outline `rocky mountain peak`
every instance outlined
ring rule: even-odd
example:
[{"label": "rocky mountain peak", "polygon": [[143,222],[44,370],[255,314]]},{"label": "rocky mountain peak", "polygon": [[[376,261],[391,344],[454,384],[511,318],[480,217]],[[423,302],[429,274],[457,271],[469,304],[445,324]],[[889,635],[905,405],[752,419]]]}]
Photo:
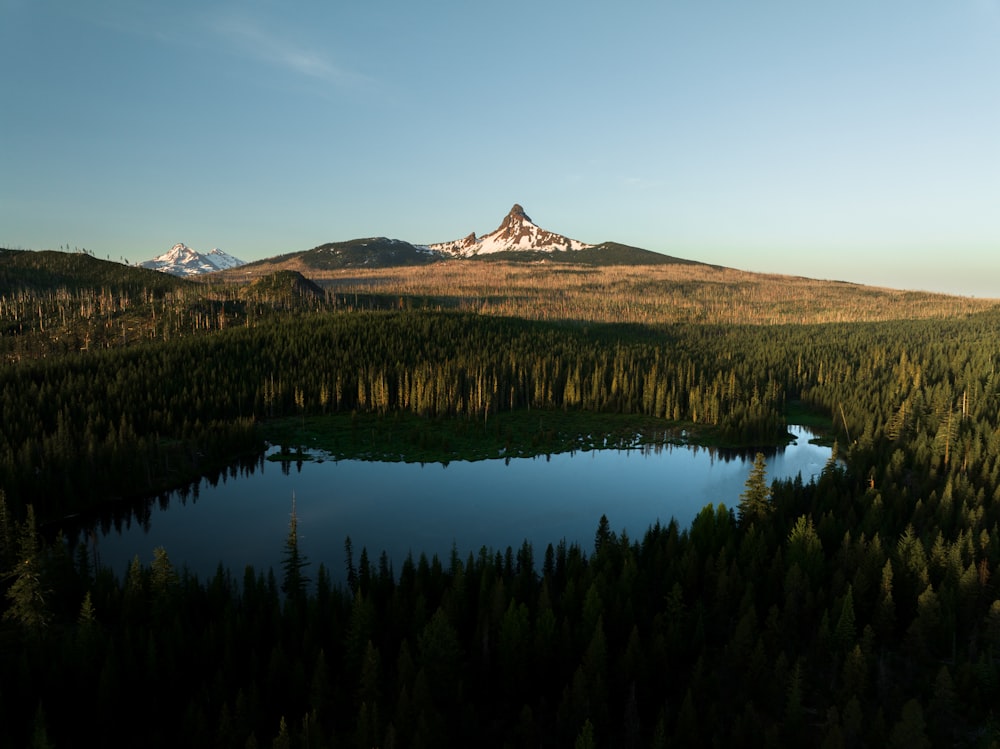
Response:
[{"label": "rocky mountain peak", "polygon": [[592,246],[540,228],[533,223],[520,204],[515,203],[496,230],[477,238],[475,233],[471,233],[463,239],[429,246],[431,250],[448,255],[467,256],[512,251],[537,251],[548,252],[580,250]]},{"label": "rocky mountain peak", "polygon": [[507,215],[506,219],[519,219],[531,221],[530,216],[529,218],[520,204],[515,203]]}]

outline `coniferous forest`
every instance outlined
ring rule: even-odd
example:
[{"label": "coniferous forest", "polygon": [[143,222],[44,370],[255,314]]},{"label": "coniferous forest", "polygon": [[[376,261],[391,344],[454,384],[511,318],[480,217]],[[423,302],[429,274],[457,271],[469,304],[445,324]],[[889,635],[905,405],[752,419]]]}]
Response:
[{"label": "coniferous forest", "polygon": [[[144,274],[94,275],[94,268],[15,267],[3,257],[0,294],[0,746],[409,747],[466,746],[775,746],[846,747],[997,746],[1000,729],[1000,309],[837,323],[730,324],[528,319],[455,310],[424,299],[414,306],[317,294],[289,276],[251,287],[216,288]],[[95,563],[86,544],[69,545],[57,532],[62,518],[177,486],[261,451],[267,424],[292,417],[391,419],[401,412],[421,421],[471,421],[487,430],[497,414],[530,410],[576,414],[615,413],[685,428],[715,442],[754,449],[780,444],[791,413],[807,413],[826,423],[836,454],[816,481],[771,481],[758,461],[734,506],[707,505],[688,528],[668,521],[633,537],[614,528],[614,496],[586,546],[556,540],[542,549],[512,538],[509,546],[445,559],[416,555],[399,561],[341,538],[343,571],[312,564],[299,551],[293,512],[280,569],[223,569],[204,580],[171,563],[168,548],[133,563],[123,578]]]}]

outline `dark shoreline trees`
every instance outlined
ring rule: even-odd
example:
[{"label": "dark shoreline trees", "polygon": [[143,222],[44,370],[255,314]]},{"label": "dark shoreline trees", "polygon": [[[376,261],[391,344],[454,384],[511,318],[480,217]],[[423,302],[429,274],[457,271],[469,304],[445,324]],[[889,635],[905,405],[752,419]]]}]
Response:
[{"label": "dark shoreline trees", "polygon": [[[880,524],[870,537],[842,515],[843,497],[866,495],[865,478],[831,466],[814,482],[773,482],[773,510],[765,519],[742,527],[726,508],[705,507],[688,529],[656,524],[635,540],[600,519],[592,552],[564,543],[538,554],[526,543],[516,552],[485,549],[464,559],[408,558],[397,577],[362,549],[354,589],[332,585],[320,568],[315,584],[282,594],[274,574],[248,569],[239,581],[221,568],[210,581],[172,575],[164,554],[130,571],[125,581],[49,546],[40,553],[48,580],[62,580],[51,625],[35,635],[7,623],[0,630],[5,745],[20,745],[36,727],[39,704],[46,735],[58,746],[180,742],[193,746],[239,746],[286,736],[294,747],[353,744],[517,746],[526,740],[546,746],[572,745],[588,723],[597,745],[742,744],[817,745],[838,739],[874,746],[905,736],[989,743],[998,691],[996,592],[989,579],[1000,563],[991,531],[970,542],[966,529],[930,544],[910,530],[897,537],[877,503],[868,500],[857,525]],[[94,722],[87,716],[106,713],[111,704],[119,720]],[[886,485],[885,498],[905,489]],[[93,678],[95,690],[78,689]]]}]

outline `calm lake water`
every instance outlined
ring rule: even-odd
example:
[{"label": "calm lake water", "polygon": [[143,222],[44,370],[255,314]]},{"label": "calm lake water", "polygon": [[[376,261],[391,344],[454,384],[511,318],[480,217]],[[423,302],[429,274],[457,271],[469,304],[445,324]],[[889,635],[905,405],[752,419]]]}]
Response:
[{"label": "calm lake water", "polygon": [[[343,580],[345,536],[352,539],[355,562],[365,546],[373,563],[385,550],[397,575],[408,553],[438,555],[446,565],[454,544],[463,560],[483,546],[495,551],[531,542],[539,565],[548,543],[579,543],[589,554],[601,514],[606,514],[613,530],[639,540],[650,525],[676,518],[683,529],[708,502],[736,507],[752,464],[752,457],[735,457],[704,448],[674,446],[655,449],[599,450],[520,459],[431,464],[342,461],[305,462],[298,467],[263,461],[254,470],[211,483],[204,479],[194,491],[178,492],[154,502],[142,523],[133,518],[100,524],[93,528],[101,561],[122,577],[135,554],[148,565],[154,548],[162,545],[178,570],[185,566],[202,580],[213,576],[219,563],[239,576],[247,565],[279,575],[293,497],[296,505],[300,548],[311,563],[308,574],[324,562],[335,581]],[[768,480],[801,475],[804,482],[819,474],[832,454],[829,448],[808,443],[811,435],[800,427],[789,427],[797,440],[768,459]]]}]

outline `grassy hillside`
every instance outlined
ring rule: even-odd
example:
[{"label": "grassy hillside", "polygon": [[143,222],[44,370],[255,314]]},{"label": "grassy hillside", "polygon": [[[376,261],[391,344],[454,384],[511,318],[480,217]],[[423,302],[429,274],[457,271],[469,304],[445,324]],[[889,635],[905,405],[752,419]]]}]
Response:
[{"label": "grassy hillside", "polygon": [[[574,265],[556,262],[522,263],[454,260],[402,267],[337,267],[337,254],[315,249],[287,261],[260,263],[193,281],[76,254],[57,252],[0,251],[0,356],[12,360],[175,337],[192,333],[208,333],[291,310],[451,309],[485,315],[586,323],[695,324],[752,324],[765,325],[855,322],[960,317],[996,308],[1000,301],[904,291],[788,276],[752,273],[679,260],[659,265]],[[351,248],[357,259],[365,250],[360,246]],[[417,250],[401,243],[401,253]]]},{"label": "grassy hillside", "polygon": [[995,308],[1000,301],[889,289],[787,276],[755,273],[686,262],[655,266],[582,266],[488,262],[448,261],[424,268],[395,268],[316,273],[309,276],[345,304],[375,295],[403,306],[413,299],[413,306],[455,308],[490,315],[517,316],[545,320],[654,324],[675,323],[752,324],[818,323],[912,319],[960,316]]}]

